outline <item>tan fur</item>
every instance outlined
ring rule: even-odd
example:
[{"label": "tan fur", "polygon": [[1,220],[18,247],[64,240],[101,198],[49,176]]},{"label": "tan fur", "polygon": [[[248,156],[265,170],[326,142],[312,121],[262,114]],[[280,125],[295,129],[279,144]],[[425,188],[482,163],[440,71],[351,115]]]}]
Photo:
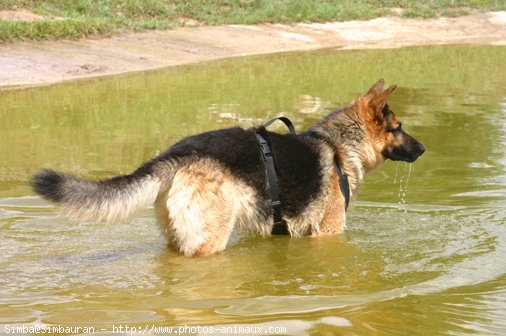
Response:
[{"label": "tan fur", "polygon": [[[201,159],[178,169],[174,176],[172,184],[160,193],[155,204],[158,221],[167,235],[170,244],[183,254],[187,256],[205,256],[221,251],[226,248],[227,243],[236,223],[240,226],[245,226],[251,231],[265,235],[265,224],[261,230],[258,217],[255,212],[256,205],[255,194],[252,188],[239,181],[226,169],[217,162],[210,159]],[[258,225],[251,225],[256,220]]]},{"label": "tan fur", "polygon": [[[391,94],[397,85],[392,85],[383,92],[384,80],[381,79],[364,95],[354,100],[353,104],[358,118],[360,118],[363,124],[366,128],[369,139],[365,143],[369,145],[363,150],[364,156],[362,157],[367,172],[371,172],[378,168],[383,164],[384,160],[382,153],[386,146],[393,145],[396,140],[395,136],[386,130],[387,122],[382,115],[382,110]],[[395,116],[389,115],[389,121],[394,128],[398,126],[399,122]]]},{"label": "tan fur", "polygon": [[344,230],[346,219],[345,204],[345,200],[342,194],[339,183],[339,177],[335,171],[330,182],[331,188],[331,194],[326,204],[325,208],[325,212],[322,220],[319,227],[319,235],[335,234],[339,234]]}]

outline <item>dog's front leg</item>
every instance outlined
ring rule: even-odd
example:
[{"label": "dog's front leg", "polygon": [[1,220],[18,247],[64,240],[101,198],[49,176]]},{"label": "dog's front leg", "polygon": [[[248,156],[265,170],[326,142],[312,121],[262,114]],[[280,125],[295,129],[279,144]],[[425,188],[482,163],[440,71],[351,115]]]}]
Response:
[{"label": "dog's front leg", "polygon": [[346,214],[345,199],[340,188],[338,175],[334,172],[330,182],[330,186],[328,190],[328,198],[325,204],[322,220],[321,220],[318,231],[313,233],[313,235],[333,235],[342,233],[346,223]]}]

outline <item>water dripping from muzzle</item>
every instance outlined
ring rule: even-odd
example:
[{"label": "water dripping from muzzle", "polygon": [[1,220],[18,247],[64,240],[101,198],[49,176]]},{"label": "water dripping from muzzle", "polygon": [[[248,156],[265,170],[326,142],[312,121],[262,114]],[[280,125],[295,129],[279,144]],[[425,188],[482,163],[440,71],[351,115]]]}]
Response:
[{"label": "water dripping from muzzle", "polygon": [[[407,203],[405,199],[408,191],[409,180],[411,175],[412,167],[412,163],[408,163],[406,164],[408,167],[408,173],[406,179],[404,188],[402,196],[403,204]],[[408,210],[404,211],[407,212],[407,211]]]},{"label": "water dripping from muzzle", "polygon": [[[406,204],[406,197],[408,189],[410,176],[411,176],[412,167],[412,163],[406,163],[403,167],[399,178],[398,205],[402,205]],[[399,162],[396,169],[396,174],[394,180],[394,184],[398,183],[397,182],[397,178],[399,167]],[[407,176],[406,173],[406,169],[407,171]]]},{"label": "water dripping from muzzle", "polygon": [[396,164],[396,168],[394,180],[394,185],[397,184],[397,181],[399,169],[399,163],[397,160]]}]

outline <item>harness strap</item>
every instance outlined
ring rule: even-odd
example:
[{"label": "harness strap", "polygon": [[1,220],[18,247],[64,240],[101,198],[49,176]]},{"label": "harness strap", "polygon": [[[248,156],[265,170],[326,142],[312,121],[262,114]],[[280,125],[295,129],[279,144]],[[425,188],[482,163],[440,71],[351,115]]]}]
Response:
[{"label": "harness strap", "polygon": [[[261,151],[265,162],[267,174],[267,182],[269,186],[271,196],[273,213],[273,227],[271,233],[274,235],[288,235],[289,233],[286,223],[282,221],[281,207],[281,203],[279,199],[278,180],[275,167],[275,154],[270,145],[270,139],[268,134],[266,128],[276,121],[279,120],[283,122],[287,127],[292,135],[296,135],[295,129],[291,121],[285,117],[279,117],[270,120],[262,126],[255,130],[255,134],[260,145]],[[334,160],[339,179],[340,189],[345,199],[345,211],[348,207],[350,198],[350,189],[347,175],[343,174],[336,155]]]},{"label": "harness strap", "polygon": [[283,122],[287,127],[292,135],[296,135],[296,132],[292,122],[286,117],[278,117],[268,121],[268,122],[263,125],[264,128],[266,128],[276,121],[279,120]]},{"label": "harness strap", "polygon": [[282,221],[281,208],[281,203],[279,199],[278,182],[277,176],[275,168],[274,160],[271,149],[268,142],[259,132],[257,129],[256,135],[261,147],[263,157],[265,162],[272,203],[273,215],[273,225],[271,233],[278,235],[284,235],[289,234],[286,224]]},{"label": "harness strap", "polygon": [[287,117],[279,117],[270,120],[258,129],[255,129],[256,133],[255,133],[260,145],[263,157],[265,162],[267,173],[268,183],[270,191],[273,211],[273,225],[271,233],[274,235],[288,235],[289,233],[286,223],[282,221],[281,208],[281,203],[279,198],[278,183],[274,160],[275,155],[270,146],[270,139],[268,133],[266,132],[266,128],[276,121],[279,120],[283,122],[287,127],[291,135],[296,135],[296,132],[292,122]]}]

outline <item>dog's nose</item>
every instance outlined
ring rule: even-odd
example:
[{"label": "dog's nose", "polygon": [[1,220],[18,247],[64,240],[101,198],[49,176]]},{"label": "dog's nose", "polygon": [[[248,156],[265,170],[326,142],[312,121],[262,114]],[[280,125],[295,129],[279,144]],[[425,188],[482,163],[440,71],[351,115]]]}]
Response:
[{"label": "dog's nose", "polygon": [[420,156],[425,152],[426,148],[420,143],[419,144],[419,156]]}]

